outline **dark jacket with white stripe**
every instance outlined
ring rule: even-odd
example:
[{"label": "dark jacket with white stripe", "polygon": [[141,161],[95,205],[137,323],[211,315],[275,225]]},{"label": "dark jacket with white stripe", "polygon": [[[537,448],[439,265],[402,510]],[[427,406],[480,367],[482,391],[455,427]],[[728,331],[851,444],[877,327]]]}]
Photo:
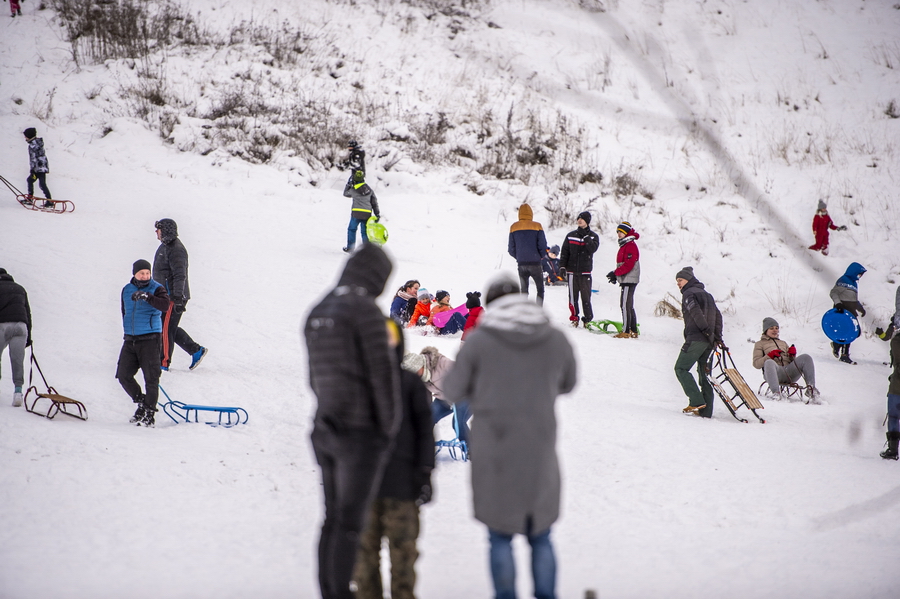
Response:
[{"label": "dark jacket with white stripe", "polygon": [[579,274],[591,274],[593,265],[593,255],[599,247],[599,236],[588,227],[583,228],[579,227],[567,235],[562,247],[560,258],[560,267],[566,269],[568,273]]}]

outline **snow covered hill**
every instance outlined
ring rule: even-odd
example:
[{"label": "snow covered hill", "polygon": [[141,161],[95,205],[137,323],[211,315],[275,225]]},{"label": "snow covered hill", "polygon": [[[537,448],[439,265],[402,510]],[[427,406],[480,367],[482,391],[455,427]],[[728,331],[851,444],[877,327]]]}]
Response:
[{"label": "snow covered hill", "polygon": [[[333,285],[341,268],[349,203],[339,194],[346,174],[333,166],[348,135],[363,142],[387,226],[395,270],[381,306],[404,279],[417,278],[430,290],[448,289],[456,304],[497,270],[514,268],[505,243],[519,203],[529,201],[555,244],[575,225],[563,217],[589,207],[603,242],[595,258],[599,276],[615,263],[614,224],[626,218],[641,232],[642,278],[635,301],[643,337],[633,342],[568,329],[579,359],[580,385],[558,403],[564,484],[563,517],[553,531],[560,559],[560,597],[578,597],[593,587],[604,597],[894,597],[898,584],[900,469],[878,457],[884,438],[887,346],[871,333],[890,316],[900,273],[896,188],[900,131],[900,11],[889,2],[821,0],[817,2],[494,0],[489,2],[268,0],[247,4],[200,0],[181,5],[209,35],[239,41],[219,46],[177,44],[140,61],[75,62],[55,12],[25,1],[22,18],[0,20],[1,175],[23,188],[28,156],[20,131],[34,125],[47,146],[54,197],[74,200],[76,212],[59,216],[24,211],[8,193],[0,202],[0,264],[28,289],[34,316],[34,350],[52,386],[88,405],[89,421],[45,420],[10,406],[12,379],[7,357],[0,362],[0,598],[316,597],[314,549],[321,517],[319,474],[307,442],[314,400],[306,382],[306,355],[299,328],[309,307]],[[244,406],[250,424],[230,430],[165,422],[150,431],[126,423],[133,409],[114,377],[121,336],[118,295],[136,258],[151,259],[157,245],[152,223],[173,217],[191,256],[192,299],[183,326],[211,352],[195,372],[182,352],[161,384],[175,400]],[[725,338],[751,387],[762,380],[749,361],[764,316],[775,316],[786,339],[814,357],[825,404],[765,403],[766,425],[737,423],[720,403],[711,422],[680,415],[685,400],[671,370],[681,342],[681,322],[653,315],[656,302],[676,292],[674,273],[691,264],[725,314]],[[427,598],[490,596],[486,531],[471,518],[468,466],[439,456],[435,502],[424,508],[417,590]],[[866,266],[859,293],[868,310],[852,367],[834,361],[818,323],[834,281],[853,260]],[[847,232],[833,232],[830,256],[812,255],[810,223],[819,197]],[[308,53],[287,63],[254,30],[305,31]],[[597,276],[593,306],[598,316],[617,317],[618,291]],[[560,327],[566,327],[565,289],[548,289],[545,308]],[[215,117],[236,96],[282,107]],[[411,350],[432,344],[453,356],[459,340],[409,336]],[[157,73],[162,104],[136,101],[149,73]],[[522,597],[530,592],[526,546],[516,544]],[[297,117],[300,106],[330,106],[313,127]],[[491,160],[507,157],[511,177],[498,181]]]}]

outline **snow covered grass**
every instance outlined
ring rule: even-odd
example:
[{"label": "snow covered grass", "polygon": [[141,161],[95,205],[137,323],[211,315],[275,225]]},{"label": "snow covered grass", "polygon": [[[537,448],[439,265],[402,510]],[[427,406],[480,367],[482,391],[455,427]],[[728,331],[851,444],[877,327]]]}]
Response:
[{"label": "snow covered grass", "polygon": [[[528,200],[556,245],[573,225],[565,216],[589,207],[600,235],[594,307],[598,317],[617,317],[618,291],[601,277],[615,262],[614,224],[627,218],[641,234],[643,280],[635,298],[643,336],[635,342],[569,330],[579,358],[580,385],[558,403],[565,509],[554,534],[560,558],[560,597],[578,597],[593,587],[604,597],[893,597],[898,582],[897,465],[881,460],[888,346],[870,334],[891,315],[899,272],[896,201],[898,123],[885,108],[900,96],[899,71],[882,58],[900,31],[900,12],[888,3],[824,1],[805,3],[668,0],[655,3],[579,0],[461,2],[451,14],[438,2],[267,0],[247,4],[200,0],[179,6],[222,45],[156,48],[142,62],[119,58],[78,66],[55,13],[25,2],[23,18],[0,20],[0,118],[8,143],[0,145],[0,173],[22,187],[28,166],[21,130],[36,125],[48,148],[53,196],[76,201],[76,213],[60,216],[30,213],[8,198],[0,203],[0,262],[29,290],[35,321],[35,349],[51,385],[88,405],[90,421],[44,420],[10,407],[11,373],[5,356],[0,364],[0,597],[316,597],[314,549],[321,515],[319,476],[307,442],[315,400],[306,383],[306,355],[298,330],[308,309],[337,280],[349,206],[339,193],[347,174],[334,169],[350,136],[362,141],[387,225],[395,268],[389,292],[411,277],[460,301],[499,268],[512,269],[505,238],[520,201]],[[160,217],[174,217],[191,256],[192,299],[183,326],[211,352],[195,372],[181,353],[162,383],[175,400],[242,405],[251,415],[249,425],[228,430],[166,422],[149,431],[126,424],[133,408],[113,377],[121,336],[118,295],[136,258],[151,258],[157,245],[151,225]],[[725,313],[725,335],[740,370],[754,389],[762,379],[749,361],[764,316],[779,319],[783,337],[814,357],[825,404],[765,403],[766,425],[736,423],[719,403],[711,422],[680,415],[685,399],[671,371],[681,340],[681,321],[652,315],[657,302],[675,293],[674,272],[690,263]],[[425,598],[490,596],[485,530],[471,518],[467,466],[440,458],[435,502],[424,509],[418,591]],[[853,344],[855,368],[836,363],[817,324],[834,281],[851,261],[863,262],[864,337]],[[820,197],[847,232],[832,232],[830,256],[809,255],[811,217]],[[277,57],[289,32],[302,32],[310,45],[296,63]],[[546,310],[561,328],[566,322],[565,289],[548,289]],[[453,356],[459,341],[410,335],[411,350],[433,344]],[[522,597],[530,591],[526,547],[517,544]],[[546,154],[548,165],[517,162],[522,150]]]}]

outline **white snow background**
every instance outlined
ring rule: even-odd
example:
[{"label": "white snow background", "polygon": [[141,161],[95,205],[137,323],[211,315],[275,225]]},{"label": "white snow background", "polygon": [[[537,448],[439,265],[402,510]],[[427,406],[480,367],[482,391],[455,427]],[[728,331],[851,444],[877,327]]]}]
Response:
[{"label": "white snow background", "polygon": [[[479,104],[505,116],[512,106],[544,107],[582,123],[600,172],[632,172],[652,196],[619,197],[590,182],[569,192],[575,211],[589,205],[603,242],[595,257],[595,316],[618,319],[618,292],[602,275],[615,266],[615,222],[627,218],[641,234],[642,278],[635,297],[642,338],[627,341],[567,328],[579,361],[579,385],[558,401],[564,508],[553,533],[559,561],[559,597],[573,599],[592,587],[604,598],[896,597],[900,578],[900,465],[882,460],[888,347],[871,333],[888,322],[900,273],[897,237],[900,121],[887,114],[900,105],[900,10],[893,0],[745,1],[493,0],[456,19],[431,8],[442,3],[199,0],[184,4],[205,26],[225,30],[244,19],[328,32],[352,60],[332,77],[297,68],[297,94],[392,97],[397,106],[434,113]],[[0,14],[0,173],[22,188],[29,168],[22,129],[35,125],[47,148],[52,195],[78,204],[72,215],[29,213],[0,192],[0,263],[28,290],[33,313],[35,350],[48,380],[59,392],[85,402],[91,418],[46,420],[11,406],[12,374],[4,356],[0,389],[0,595],[3,599],[317,597],[315,548],[322,514],[320,478],[308,441],[315,401],[307,383],[307,357],[299,330],[310,307],[333,285],[343,265],[349,202],[340,192],[346,172],[323,171],[283,154],[264,166],[196,147],[204,122],[183,117],[168,140],[126,111],[127,60],[77,66],[53,12],[29,0],[20,19]],[[515,268],[506,250],[508,228],[526,198],[556,245],[575,224],[549,229],[548,186],[480,178],[464,166],[433,168],[396,149],[405,123],[366,120],[349,132],[369,150],[368,171],[381,203],[395,269],[380,303],[386,313],[394,290],[409,277],[431,290],[448,289],[455,306],[496,272]],[[152,223],[172,217],[191,256],[191,300],[182,325],[210,353],[195,372],[180,349],[161,383],[175,400],[246,407],[250,424],[229,429],[173,423],[160,412],[155,430],[127,424],[134,407],[113,377],[122,334],[118,297],[137,258],[152,260],[157,244]],[[682,342],[682,322],[653,314],[656,303],[676,291],[674,273],[690,264],[724,311],[726,343],[751,387],[762,381],[749,359],[765,315],[780,321],[782,337],[814,357],[824,405],[765,402],[766,424],[736,422],[718,400],[712,421],[681,415],[685,399],[672,368]],[[435,474],[436,500],[422,509],[418,595],[427,598],[491,597],[486,529],[471,517],[468,465],[441,456]],[[168,56],[167,85],[199,104],[218,83],[266,67],[239,47],[206,54],[186,51]],[[860,282],[863,336],[851,347],[858,366],[837,363],[819,326],[832,284],[852,260],[869,269]],[[812,255],[810,223],[820,197],[847,232],[832,232],[830,256]],[[550,288],[544,308],[559,327],[567,327],[566,289]],[[516,540],[520,596],[531,596],[527,545]],[[431,344],[454,356],[459,340],[407,335],[410,350]]]}]

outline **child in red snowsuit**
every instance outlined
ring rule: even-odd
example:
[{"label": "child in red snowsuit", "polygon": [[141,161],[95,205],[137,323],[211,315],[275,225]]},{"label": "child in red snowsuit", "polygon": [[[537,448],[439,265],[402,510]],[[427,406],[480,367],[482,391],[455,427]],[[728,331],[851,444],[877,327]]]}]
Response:
[{"label": "child in red snowsuit", "polygon": [[824,255],[828,255],[829,234],[829,230],[846,230],[846,226],[836,226],[828,214],[825,202],[819,199],[818,209],[812,223],[812,227],[815,237],[815,244],[807,248],[816,251],[821,251]]},{"label": "child in red snowsuit", "polygon": [[14,18],[17,14],[21,17],[21,8],[18,0],[9,0],[10,7],[11,11],[11,16]]}]

